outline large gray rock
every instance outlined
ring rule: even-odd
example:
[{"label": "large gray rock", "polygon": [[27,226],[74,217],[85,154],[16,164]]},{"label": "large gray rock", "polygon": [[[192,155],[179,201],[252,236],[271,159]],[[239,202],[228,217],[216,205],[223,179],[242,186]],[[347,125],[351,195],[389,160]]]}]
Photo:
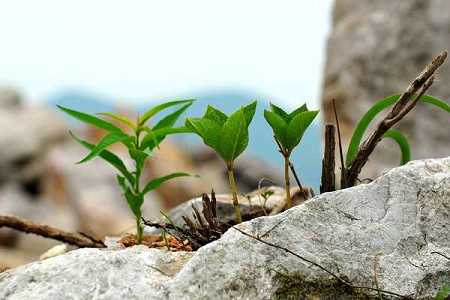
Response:
[{"label": "large gray rock", "polygon": [[[432,58],[444,49],[448,49],[450,44],[450,0],[421,0],[399,1],[381,0],[377,1],[365,0],[335,0],[332,31],[328,43],[323,95],[323,109],[325,122],[334,122],[331,100],[335,98],[340,118],[344,140],[347,145],[356,123],[374,102],[391,94],[403,92],[409,84]],[[414,147],[412,155],[414,159],[446,156],[450,147],[449,131],[450,125],[449,114],[427,104],[419,103],[409,116],[399,123],[399,127],[406,135]],[[381,171],[396,165],[400,158],[398,147],[393,142],[386,140],[381,143],[363,172],[363,177],[377,177]],[[450,65],[448,61],[439,71],[434,85],[429,93],[449,102],[450,96],[450,85],[446,84],[450,79]]]},{"label": "large gray rock", "polygon": [[[264,235],[265,240],[289,249],[319,264],[355,285],[375,287],[374,268],[379,288],[419,299],[431,299],[442,285],[450,282],[450,261],[434,252],[450,255],[450,158],[434,159],[412,162],[403,167],[393,170],[369,184],[318,196],[279,215],[259,218],[239,225],[240,229],[254,235]],[[0,276],[0,299],[58,299],[62,298],[83,299],[199,299],[301,299],[312,297],[323,299],[347,299],[356,298],[369,291],[363,289],[353,293],[339,285],[337,281],[327,273],[289,254],[256,241],[231,228],[221,239],[201,248],[186,262],[191,254],[166,252],[138,247],[122,250],[83,249],[4,272]]]}]

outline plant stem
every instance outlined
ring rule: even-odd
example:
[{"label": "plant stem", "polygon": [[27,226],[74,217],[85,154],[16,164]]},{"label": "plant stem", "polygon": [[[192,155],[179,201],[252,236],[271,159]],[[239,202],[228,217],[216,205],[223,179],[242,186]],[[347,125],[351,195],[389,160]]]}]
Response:
[{"label": "plant stem", "polygon": [[[140,216],[136,216],[136,226],[137,244],[141,244],[141,243],[143,239],[143,228],[144,230],[141,220],[141,216],[139,215]],[[137,161],[135,161],[136,168],[135,175],[135,194],[138,195],[140,194],[140,183],[141,171]],[[140,143],[140,132],[139,128],[135,131],[136,137],[136,141],[135,143],[136,149],[139,149]]]},{"label": "plant stem", "polygon": [[242,220],[238,199],[238,192],[236,183],[234,175],[234,170],[232,161],[231,163],[227,163],[227,168],[229,181],[233,199],[233,205],[235,210],[236,222],[238,224],[242,222]]},{"label": "plant stem", "polygon": [[137,234],[137,244],[141,244],[141,243],[143,239],[143,232],[144,228],[141,222],[141,217],[136,217]]},{"label": "plant stem", "polygon": [[284,156],[285,160],[285,169],[284,167],[285,175],[285,182],[286,200],[286,206],[288,209],[292,207],[292,202],[290,192],[290,187],[289,170],[290,164],[289,160],[289,156],[286,155]]}]

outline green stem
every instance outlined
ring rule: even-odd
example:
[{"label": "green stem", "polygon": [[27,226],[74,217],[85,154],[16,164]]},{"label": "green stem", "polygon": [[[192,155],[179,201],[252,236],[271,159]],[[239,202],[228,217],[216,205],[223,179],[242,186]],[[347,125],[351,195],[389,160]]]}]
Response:
[{"label": "green stem", "polygon": [[143,239],[143,234],[144,228],[142,224],[140,216],[136,218],[137,235],[137,244],[141,244],[141,243]]},{"label": "green stem", "polygon": [[[143,238],[143,234],[144,228],[141,221],[141,216],[136,216],[136,228],[137,242],[138,246],[142,242]],[[140,188],[140,182],[141,170],[139,169],[137,161],[135,161],[136,168],[135,173],[135,194],[138,195],[141,193]],[[140,140],[139,142],[140,136],[140,132],[141,132],[139,128],[137,128],[135,133],[136,139],[135,143],[136,149],[139,149],[140,145]]]},{"label": "green stem", "polygon": [[284,167],[285,175],[285,183],[286,201],[286,205],[287,209],[291,208],[292,207],[292,203],[290,191],[290,187],[289,170],[290,165],[289,164],[289,156],[285,155],[284,157],[285,159],[285,169]]},{"label": "green stem", "polygon": [[236,183],[234,175],[233,163],[231,162],[227,164],[227,168],[229,181],[233,199],[233,205],[235,210],[236,222],[238,224],[242,222],[242,220],[238,199],[238,192]]}]

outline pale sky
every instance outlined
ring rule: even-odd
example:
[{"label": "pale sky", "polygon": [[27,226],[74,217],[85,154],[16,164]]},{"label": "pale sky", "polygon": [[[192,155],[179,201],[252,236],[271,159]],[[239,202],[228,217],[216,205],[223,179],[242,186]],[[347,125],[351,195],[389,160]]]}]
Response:
[{"label": "pale sky", "polygon": [[330,25],[332,0],[309,1],[303,0],[233,0],[149,1],[79,0],[75,1],[51,0],[30,1],[22,0],[0,0],[0,85],[8,84],[21,88],[27,96],[35,100],[44,100],[49,95],[67,88],[78,88],[116,99],[135,101],[175,97],[181,94],[218,88],[235,88],[247,90],[273,97],[291,105],[301,100],[317,106],[320,93],[326,41]]}]

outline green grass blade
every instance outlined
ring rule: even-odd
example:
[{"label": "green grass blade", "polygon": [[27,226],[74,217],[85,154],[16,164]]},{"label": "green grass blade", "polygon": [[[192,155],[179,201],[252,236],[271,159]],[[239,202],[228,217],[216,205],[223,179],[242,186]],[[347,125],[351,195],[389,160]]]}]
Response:
[{"label": "green grass blade", "polygon": [[386,132],[383,137],[392,139],[399,145],[401,152],[401,160],[400,165],[404,165],[405,164],[411,160],[411,153],[410,146],[408,142],[406,137],[400,132],[396,130],[392,129]]},{"label": "green grass blade", "polygon": [[120,142],[128,141],[132,139],[131,137],[125,134],[116,132],[111,132],[102,138],[99,142],[91,151],[87,156],[78,162],[78,164],[80,164],[88,161],[99,155],[101,152],[111,145]]},{"label": "green grass blade", "polygon": [[156,125],[151,129],[154,130],[161,129],[166,127],[170,127],[174,126],[176,122],[182,113],[183,114],[193,103],[194,102],[190,102],[179,109],[171,113],[156,123]]},{"label": "green grass blade", "polygon": [[[132,175],[127,169],[125,165],[121,159],[113,153],[107,150],[104,150],[98,155],[118,170],[128,181],[131,185],[134,185],[134,179]],[[70,131],[69,132],[73,139],[86,148],[90,150],[94,149],[95,147],[96,146],[78,137]]]},{"label": "green grass blade", "polygon": [[148,120],[159,112],[170,107],[180,104],[191,103],[195,101],[194,99],[189,99],[187,100],[181,100],[166,102],[153,107],[146,111],[142,116],[139,121],[139,125],[141,125],[145,124]]},{"label": "green grass blade", "polygon": [[64,107],[59,105],[57,105],[57,107],[66,113],[75,118],[81,121],[97,127],[100,128],[104,129],[110,132],[123,132],[121,129],[111,123],[91,115]]},{"label": "green grass blade", "polygon": [[[358,123],[355,129],[350,142],[347,153],[346,160],[346,165],[348,168],[356,157],[361,142],[365,132],[370,124],[373,120],[379,113],[395,103],[399,98],[402,94],[395,94],[397,95],[392,95],[380,100],[371,107],[361,119]],[[429,95],[425,95],[420,98],[420,101],[434,105],[439,108],[443,109],[445,111],[450,112],[450,106],[445,102]]]},{"label": "green grass blade", "polygon": [[128,118],[124,116],[118,115],[114,113],[106,112],[102,113],[98,113],[98,115],[106,116],[111,118],[124,124],[128,126],[134,130],[136,129],[136,124]]},{"label": "green grass blade", "polygon": [[173,173],[165,176],[154,179],[148,182],[145,187],[141,193],[143,195],[157,188],[162,184],[167,181],[171,179],[179,177],[192,176],[191,174],[180,172],[176,172],[178,173]]}]

